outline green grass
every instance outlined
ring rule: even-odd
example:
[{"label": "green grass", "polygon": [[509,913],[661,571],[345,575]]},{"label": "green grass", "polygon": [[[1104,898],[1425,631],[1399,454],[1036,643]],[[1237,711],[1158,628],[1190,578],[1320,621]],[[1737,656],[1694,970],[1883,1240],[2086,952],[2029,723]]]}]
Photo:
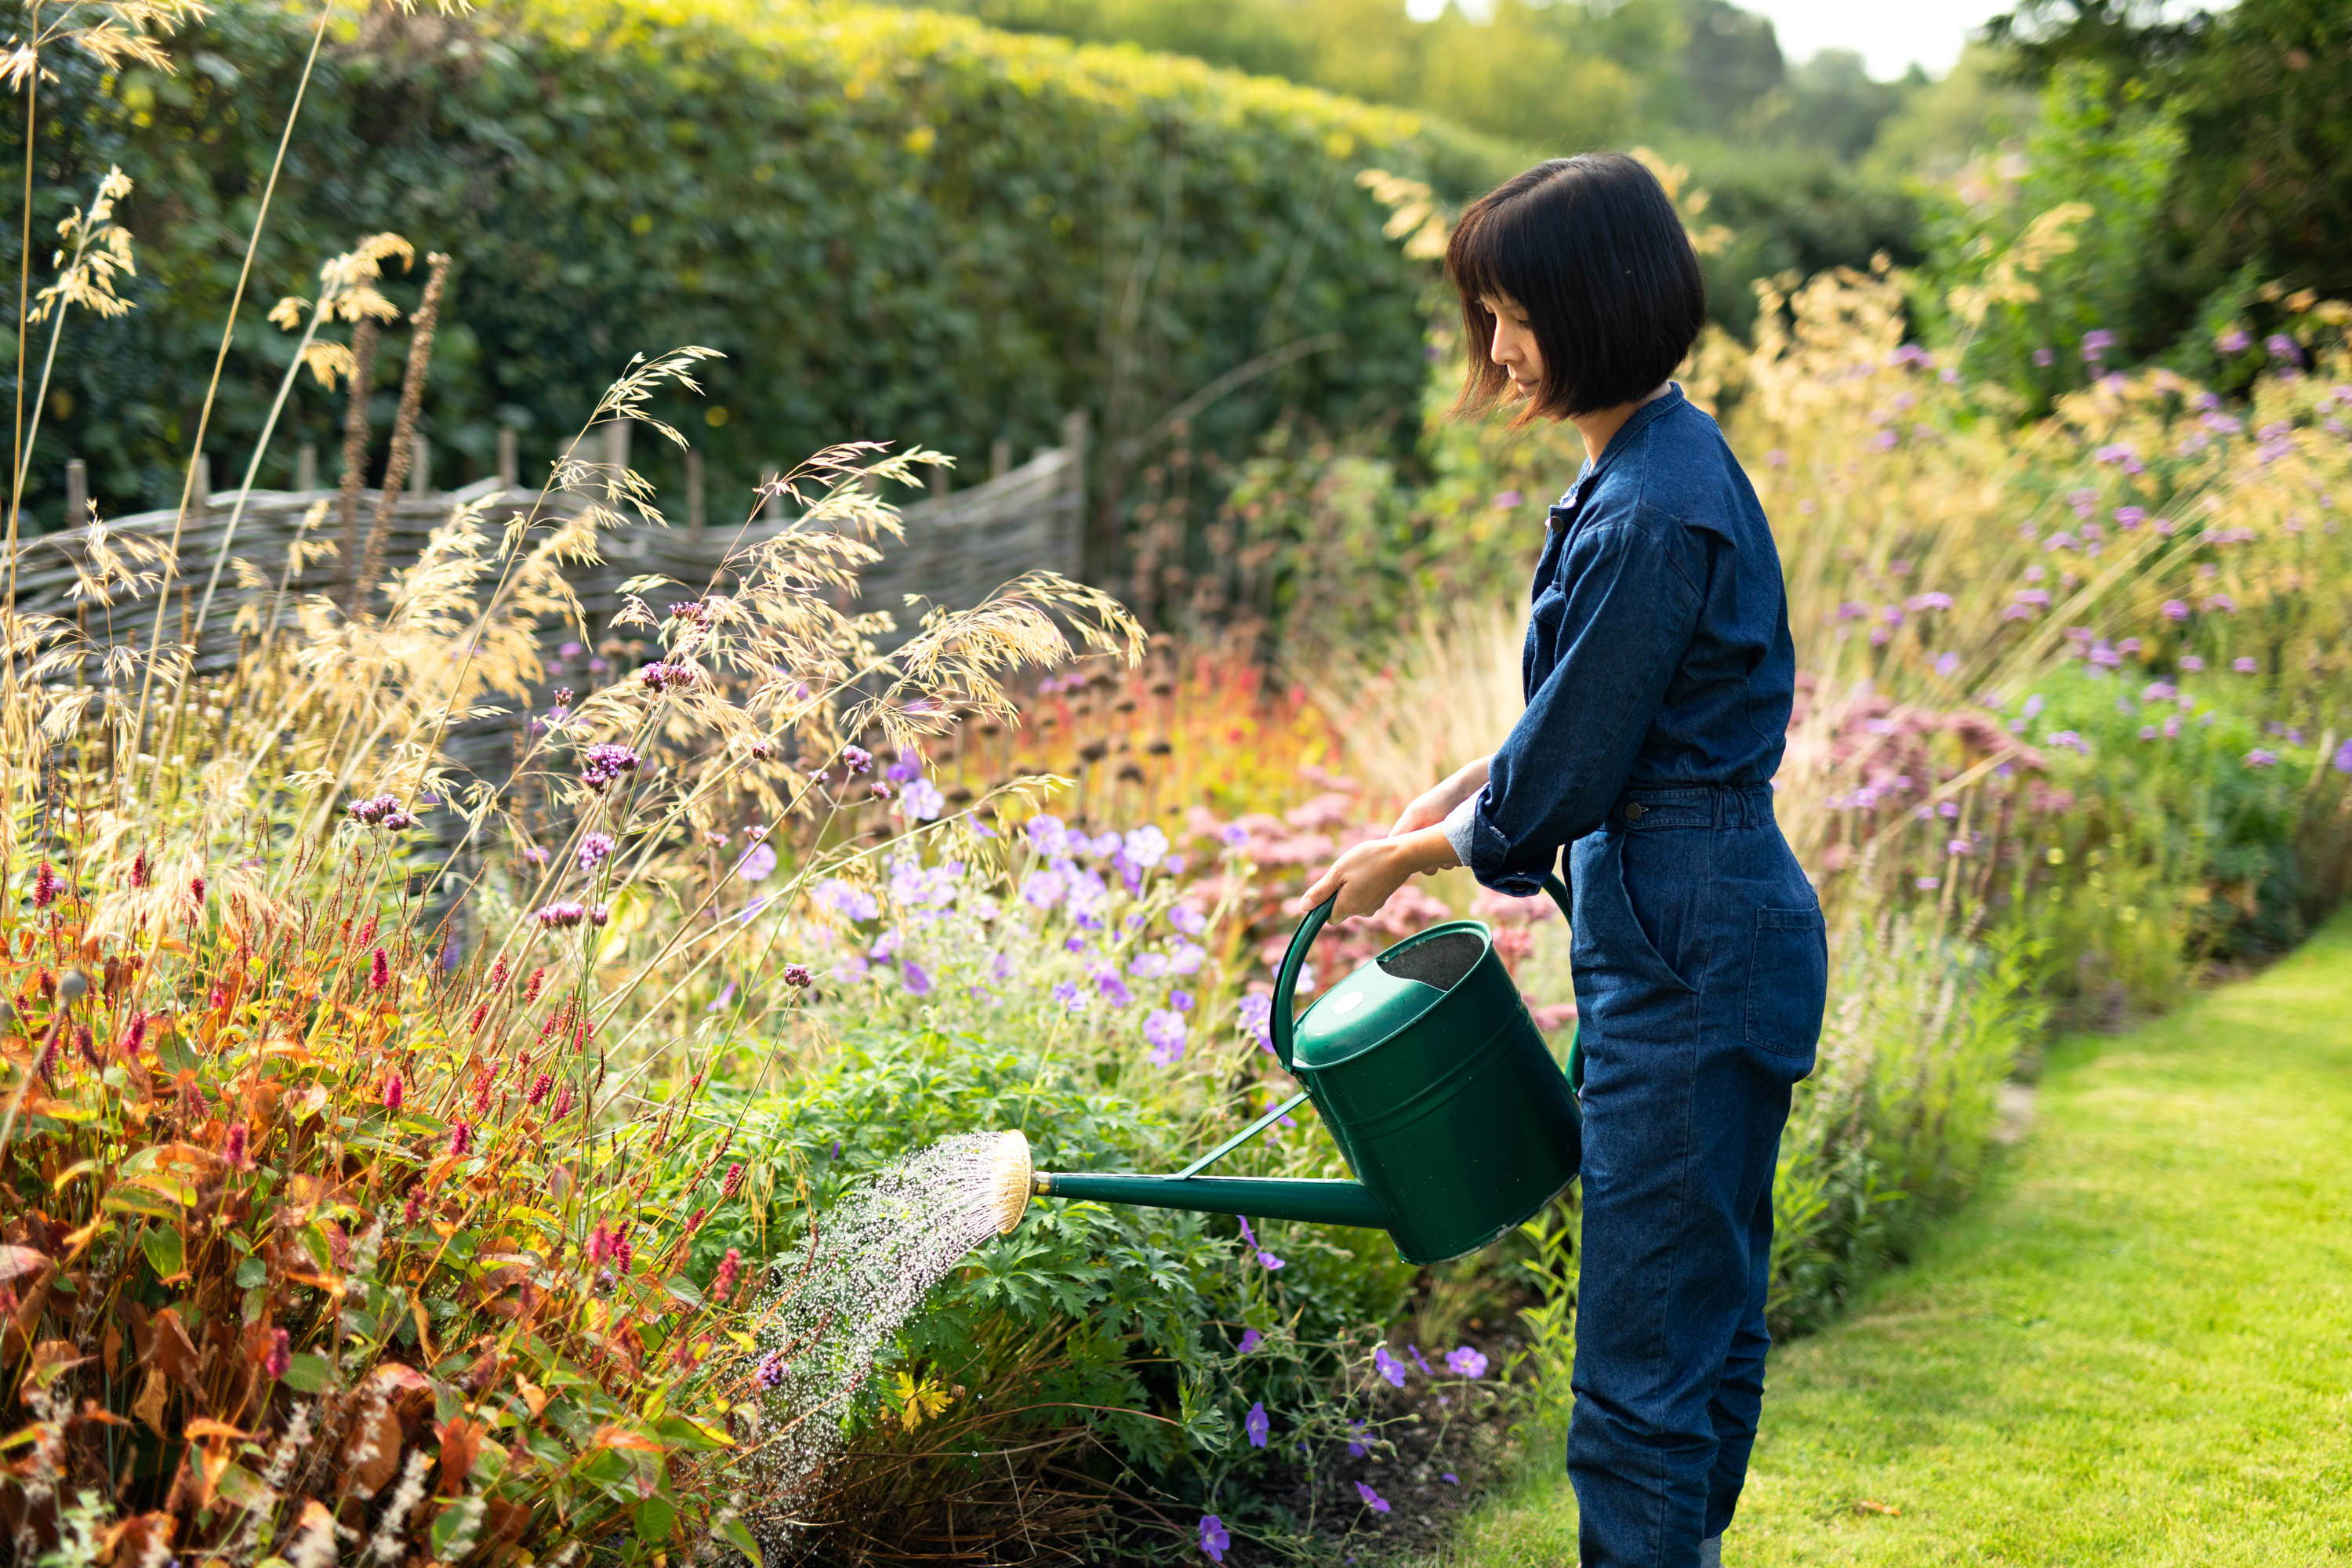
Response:
[{"label": "green grass", "polygon": [[[2066,1040],[2049,1061],[2033,1130],[1912,1265],[1883,1279],[1837,1327],[1775,1352],[1751,1480],[1724,1555],[1736,1568],[1995,1564],[2294,1568],[2352,1561],[2352,914],[2261,976],[2195,997],[2168,1017],[2124,1036]],[[1555,1465],[1475,1512],[1447,1564],[1573,1564],[1576,1509]]]}]

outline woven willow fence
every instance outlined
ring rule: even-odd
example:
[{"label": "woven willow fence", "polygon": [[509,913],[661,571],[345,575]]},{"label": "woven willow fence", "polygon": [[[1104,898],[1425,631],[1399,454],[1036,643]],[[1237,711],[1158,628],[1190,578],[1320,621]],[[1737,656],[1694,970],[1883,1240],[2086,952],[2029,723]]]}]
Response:
[{"label": "woven willow fence", "polygon": [[[313,544],[344,538],[336,489],[317,488],[211,493],[200,459],[195,499],[179,536],[177,576],[167,599],[114,593],[112,604],[95,607],[75,591],[90,568],[93,535],[87,525],[33,536],[21,544],[15,576],[17,609],[82,620],[100,644],[148,643],[160,607],[167,638],[186,639],[223,554],[247,570],[222,569],[194,657],[198,674],[220,672],[235,663],[252,632],[237,630],[240,610],[276,603],[278,624],[290,626],[306,594],[345,598],[351,567],[341,550],[307,563],[280,587],[290,546],[310,510],[324,501],[328,517],[309,534]],[[1080,563],[1087,424],[1081,409],[1064,419],[1062,443],[1013,468],[1000,446],[999,474],[974,487],[898,503],[906,534],[864,576],[861,599],[865,606],[899,610],[908,593],[954,607],[969,605],[1022,572],[1043,568],[1076,575]],[[689,465],[684,522],[667,529],[635,528],[607,533],[600,542],[607,560],[567,571],[593,632],[611,624],[623,582],[652,573],[668,576],[692,595],[709,584],[729,552],[772,535],[787,525],[776,502],[751,521],[703,526],[698,465]],[[517,483],[512,441],[501,441],[500,473],[446,492],[429,488],[429,453],[418,451],[405,492],[394,497],[383,525],[382,568],[386,574],[414,564],[432,530],[461,501],[480,502],[491,530],[538,502],[537,491]],[[140,537],[168,547],[178,514],[167,509],[115,519],[104,524],[105,538]],[[362,535],[373,529],[382,492],[361,489],[355,509]],[[613,425],[603,455],[606,463],[627,463],[626,425]],[[80,464],[68,465],[68,514],[81,512]],[[558,491],[544,501],[542,515],[576,510],[578,499]]]},{"label": "woven willow fence", "polygon": [[[16,606],[79,622],[99,647],[149,645],[160,609],[167,641],[187,642],[220,563],[194,660],[198,676],[223,673],[246,653],[273,604],[278,626],[294,627],[302,598],[320,594],[343,604],[351,588],[338,489],[314,487],[314,462],[305,453],[295,489],[210,493],[201,458],[192,510],[179,534],[178,568],[167,596],[132,594],[117,584],[103,604],[77,590],[91,574],[93,545],[134,535],[168,548],[178,513],[167,509],[110,520],[98,538],[88,525],[24,539],[16,563]],[[1021,573],[1045,568],[1075,576],[1080,572],[1087,427],[1083,409],[1063,420],[1063,442],[1014,467],[1000,443],[991,479],[960,491],[935,488],[930,496],[898,504],[904,533],[862,577],[860,605],[898,613],[903,637],[913,630],[903,595],[913,594],[951,608],[971,605]],[[604,645],[625,581],[656,573],[676,581],[686,598],[705,591],[727,556],[788,526],[778,502],[771,501],[758,517],[703,526],[698,466],[688,466],[685,520],[669,529],[635,527],[608,531],[598,542],[605,561],[566,568],[593,641]],[[581,500],[557,491],[544,500],[518,483],[512,441],[500,442],[499,473],[446,492],[429,488],[430,452],[413,455],[409,484],[383,515],[379,558],[383,574],[414,565],[432,531],[462,501],[481,503],[489,531],[539,504],[542,517],[578,509]],[[491,780],[509,773],[526,710],[465,721],[445,737],[444,749],[465,771]],[[301,569],[287,575],[289,549],[309,514],[323,501],[327,515],[307,531],[311,545]],[[450,811],[427,813],[427,837],[451,849],[460,830]],[[354,511],[362,537],[373,529],[383,492],[361,489]],[[626,464],[626,426],[612,426],[602,459]],[[68,466],[68,512],[86,516],[79,463]],[[569,622],[543,631],[570,639]]]}]

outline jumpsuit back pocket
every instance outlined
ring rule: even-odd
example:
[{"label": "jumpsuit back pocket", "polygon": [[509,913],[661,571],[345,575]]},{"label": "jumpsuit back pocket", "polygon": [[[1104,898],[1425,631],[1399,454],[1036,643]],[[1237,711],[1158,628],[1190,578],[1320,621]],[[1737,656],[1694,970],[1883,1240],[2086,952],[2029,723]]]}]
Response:
[{"label": "jumpsuit back pocket", "polygon": [[1827,973],[1826,934],[1823,913],[1818,905],[1802,909],[1765,907],[1756,910],[1745,1005],[1745,1034],[1749,1042],[1769,1052],[1790,1057],[1809,1057],[1816,1048],[1825,1009]]}]

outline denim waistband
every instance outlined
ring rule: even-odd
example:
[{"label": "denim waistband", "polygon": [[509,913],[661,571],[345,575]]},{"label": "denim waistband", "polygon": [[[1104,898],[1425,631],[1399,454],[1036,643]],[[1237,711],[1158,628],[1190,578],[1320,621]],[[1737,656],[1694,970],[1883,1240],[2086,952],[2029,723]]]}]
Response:
[{"label": "denim waistband", "polygon": [[1643,831],[1675,828],[1732,828],[1759,826],[1773,821],[1773,785],[1766,783],[1743,785],[1629,786],[1612,805],[1601,826],[1602,831]]}]

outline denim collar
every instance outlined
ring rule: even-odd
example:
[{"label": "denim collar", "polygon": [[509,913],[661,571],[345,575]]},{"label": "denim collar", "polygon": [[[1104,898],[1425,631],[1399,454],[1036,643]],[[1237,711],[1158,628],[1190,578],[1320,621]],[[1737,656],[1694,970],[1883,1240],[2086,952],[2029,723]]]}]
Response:
[{"label": "denim collar", "polygon": [[1665,392],[1636,407],[1608,442],[1598,459],[1588,458],[1573,483],[1549,510],[1550,526],[1557,527],[1565,524],[1565,512],[1573,509],[1597,476],[1626,447],[1634,435],[1669,409],[1686,401],[1678,382],[1669,380]]}]

